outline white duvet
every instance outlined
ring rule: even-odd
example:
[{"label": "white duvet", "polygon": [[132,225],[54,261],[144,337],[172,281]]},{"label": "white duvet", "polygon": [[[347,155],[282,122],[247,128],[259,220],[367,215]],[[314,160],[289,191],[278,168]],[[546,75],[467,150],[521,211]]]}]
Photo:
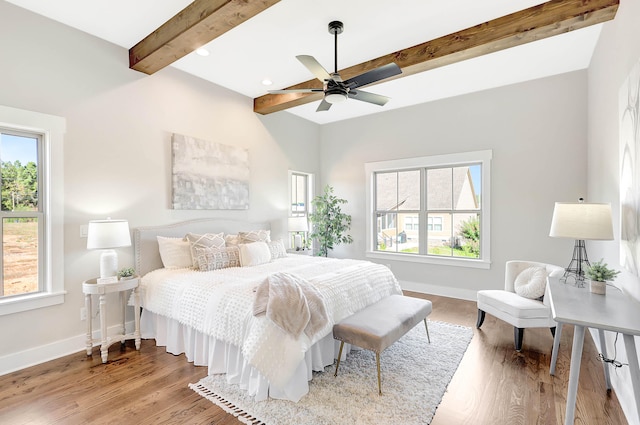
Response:
[{"label": "white duvet", "polygon": [[[333,259],[295,255],[291,255],[269,263],[253,267],[231,268],[207,272],[201,272],[188,269],[159,269],[144,276],[141,283],[141,305],[147,310],[174,320],[227,343],[240,347],[247,362],[259,370],[274,386],[283,387],[287,383],[309,347],[332,331],[333,324],[363,308],[389,295],[402,293],[399,284],[387,267],[366,261]],[[328,321],[314,335],[308,336],[304,332],[295,340],[264,316],[253,316],[254,289],[272,274],[278,272],[287,272],[303,278],[315,286],[324,299]]]}]

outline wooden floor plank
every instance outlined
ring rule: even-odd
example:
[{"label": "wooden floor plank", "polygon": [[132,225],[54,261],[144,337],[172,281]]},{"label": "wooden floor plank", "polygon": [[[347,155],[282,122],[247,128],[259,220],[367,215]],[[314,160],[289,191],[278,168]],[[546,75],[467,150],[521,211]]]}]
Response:
[{"label": "wooden floor plank", "polygon": [[[239,425],[240,421],[189,389],[187,384],[196,382],[206,375],[206,367],[195,366],[187,361],[184,355],[176,356],[165,352],[164,347],[156,347],[153,340],[145,340],[139,353],[129,343],[122,352],[117,344],[110,348],[108,364],[101,364],[99,350],[95,347],[92,358],[81,352],[0,377],[0,423],[16,425],[37,424],[125,424],[146,425],[169,424],[200,424]],[[513,327],[488,315],[481,329],[475,329],[476,303],[439,296],[407,293],[411,295],[430,299],[433,303],[433,311],[429,319],[469,326],[474,329],[474,337],[436,412],[432,425],[477,425],[562,424],[564,420],[573,328],[564,326],[555,377],[548,374],[553,339],[548,329],[526,329],[522,352],[515,352],[513,344]],[[601,364],[597,359],[597,351],[591,337],[586,335],[577,399],[576,424],[622,425],[627,424],[614,391],[607,395]]]}]

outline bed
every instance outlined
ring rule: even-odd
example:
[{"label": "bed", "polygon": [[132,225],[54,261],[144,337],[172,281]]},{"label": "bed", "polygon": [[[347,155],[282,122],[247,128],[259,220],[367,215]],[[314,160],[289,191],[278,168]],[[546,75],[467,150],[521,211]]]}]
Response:
[{"label": "bed", "polygon": [[[137,272],[142,276],[140,290],[142,307],[141,328],[142,338],[155,339],[156,345],[165,347],[167,352],[178,355],[184,353],[187,359],[197,365],[208,367],[208,374],[226,374],[227,382],[241,387],[257,400],[274,398],[298,401],[307,393],[313,371],[320,371],[335,361],[339,346],[332,337],[333,324],[363,308],[393,294],[401,294],[398,282],[387,267],[366,261],[315,257],[304,255],[286,254],[283,246],[274,252],[273,246],[280,246],[278,241],[238,244],[244,266],[202,271],[195,269],[196,265],[163,267],[166,260],[166,245],[161,258],[158,239],[164,244],[166,239],[181,240],[187,235],[223,234],[229,246],[238,242],[236,237],[250,233],[269,234],[269,225],[265,223],[204,219],[159,226],[134,228],[135,263]],[[271,250],[269,259],[255,262],[245,253],[267,244]],[[282,288],[302,295],[292,305],[289,299],[280,304],[288,307],[276,310],[278,303],[277,295]],[[307,315],[303,326],[297,322],[302,307]],[[192,243],[192,261],[201,257],[194,252]],[[207,252],[220,252],[213,248]]]}]

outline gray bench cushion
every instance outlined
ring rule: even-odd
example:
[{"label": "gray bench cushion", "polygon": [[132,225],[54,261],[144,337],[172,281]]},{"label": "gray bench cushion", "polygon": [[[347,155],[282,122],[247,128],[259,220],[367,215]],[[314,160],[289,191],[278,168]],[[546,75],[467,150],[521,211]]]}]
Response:
[{"label": "gray bench cushion", "polygon": [[399,295],[392,295],[357,312],[334,326],[333,333],[335,339],[375,352],[379,354],[410,330],[418,323],[426,318],[432,311],[432,301]]}]

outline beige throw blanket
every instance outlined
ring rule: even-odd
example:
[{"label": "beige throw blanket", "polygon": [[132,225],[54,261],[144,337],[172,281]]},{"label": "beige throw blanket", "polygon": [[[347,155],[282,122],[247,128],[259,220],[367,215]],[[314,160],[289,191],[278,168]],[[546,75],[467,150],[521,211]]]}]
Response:
[{"label": "beige throw blanket", "polygon": [[279,272],[271,275],[256,288],[256,295],[253,307],[253,316],[264,314],[281,329],[295,339],[299,338],[303,331],[311,339],[316,333],[322,329],[328,320],[324,300],[318,290],[306,280],[293,274]]}]

